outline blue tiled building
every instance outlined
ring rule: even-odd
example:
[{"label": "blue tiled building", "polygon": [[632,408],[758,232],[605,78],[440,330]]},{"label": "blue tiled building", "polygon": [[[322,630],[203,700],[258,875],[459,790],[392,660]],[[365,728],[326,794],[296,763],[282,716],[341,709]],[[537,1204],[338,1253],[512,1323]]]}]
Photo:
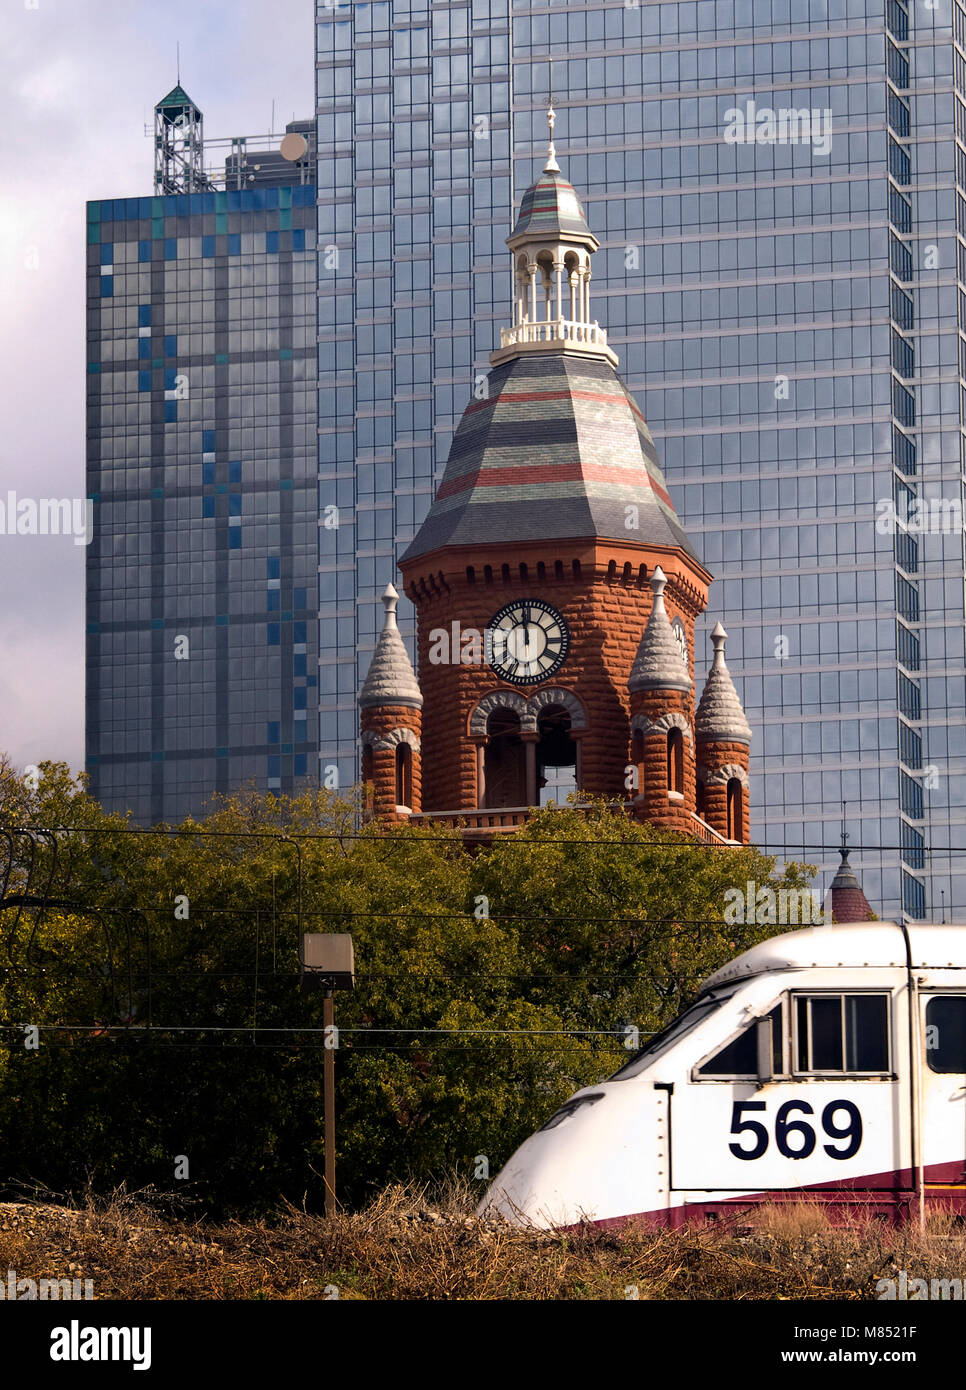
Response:
[{"label": "blue tiled building", "polygon": [[248,785],[288,793],[318,779],[318,713],[315,187],[304,185],[96,201],[88,203],[88,492],[94,501],[94,531],[87,558],[87,766],[93,794],[110,810],[131,811],[142,825],[202,814],[211,795]]}]

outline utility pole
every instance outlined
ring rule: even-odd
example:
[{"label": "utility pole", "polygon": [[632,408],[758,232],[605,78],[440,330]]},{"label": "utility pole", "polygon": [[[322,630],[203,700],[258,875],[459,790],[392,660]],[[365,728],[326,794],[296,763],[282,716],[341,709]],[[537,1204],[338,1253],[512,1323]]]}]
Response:
[{"label": "utility pole", "polygon": [[323,1096],[325,1207],[325,1216],[331,1219],[336,1213],[335,1106],[335,1049],[334,998],[332,988],[326,988],[323,1002],[324,1054]]},{"label": "utility pole", "polygon": [[323,989],[323,1097],[325,1216],[330,1219],[336,1215],[335,1083],[335,1052],[339,1044],[334,1018],[334,990],[354,988],[354,958],[351,934],[329,933],[308,933],[300,937],[300,989]]}]

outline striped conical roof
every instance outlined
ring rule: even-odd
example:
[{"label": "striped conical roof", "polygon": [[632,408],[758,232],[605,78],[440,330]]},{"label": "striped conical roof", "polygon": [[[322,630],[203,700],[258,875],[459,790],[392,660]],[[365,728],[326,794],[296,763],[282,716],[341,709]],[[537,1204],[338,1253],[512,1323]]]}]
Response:
[{"label": "striped conical roof", "polygon": [[527,189],[523,196],[517,222],[508,241],[512,245],[516,238],[524,234],[538,234],[552,240],[559,232],[592,239],[597,244],[590,230],[579,198],[573,187],[559,171],[545,169],[536,182]]},{"label": "striped conical roof", "polygon": [[608,360],[564,352],[518,356],[494,368],[488,375],[488,396],[468,404],[453,440],[446,469],[426,519],[402,557],[402,564],[443,547],[548,539],[600,539],[678,547],[695,556],[675,514],[650,432],[637,404]]}]

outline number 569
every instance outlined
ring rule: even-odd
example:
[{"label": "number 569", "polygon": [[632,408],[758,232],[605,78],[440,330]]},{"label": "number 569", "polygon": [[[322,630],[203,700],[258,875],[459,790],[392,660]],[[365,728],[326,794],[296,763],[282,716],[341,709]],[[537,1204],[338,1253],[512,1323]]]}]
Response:
[{"label": "number 569", "polygon": [[[804,1159],[811,1155],[816,1146],[816,1130],[806,1119],[790,1118],[795,1111],[809,1117],[814,1114],[812,1106],[805,1101],[789,1100],[780,1106],[775,1116],[774,1137],[780,1155],[793,1159]],[[845,1142],[843,1148],[829,1143],[823,1145],[825,1153],[836,1159],[843,1160],[853,1157],[861,1145],[863,1130],[861,1114],[852,1101],[840,1099],[831,1101],[822,1109],[821,1128],[829,1138]],[[753,1136],[753,1145],[747,1148],[740,1143],[729,1143],[730,1152],[740,1160],[760,1159],[769,1146],[770,1136],[766,1125],[757,1120],[743,1118],[743,1112],[765,1112],[767,1107],[764,1101],[737,1101],[733,1103],[731,1133],[737,1135],[746,1133]],[[837,1111],[844,1111],[848,1122],[843,1126],[836,1123],[835,1116]],[[793,1134],[799,1136],[795,1147],[788,1141]]]}]

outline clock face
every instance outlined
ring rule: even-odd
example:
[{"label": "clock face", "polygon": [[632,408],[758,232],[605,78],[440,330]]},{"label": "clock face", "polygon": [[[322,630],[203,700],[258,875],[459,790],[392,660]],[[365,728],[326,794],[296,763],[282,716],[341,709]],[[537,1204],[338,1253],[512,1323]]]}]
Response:
[{"label": "clock face", "polygon": [[671,625],[672,631],[684,662],[686,666],[688,662],[688,648],[686,632],[684,625],[680,618],[675,617]]},{"label": "clock face", "polygon": [[492,670],[504,680],[517,685],[536,684],[549,678],[562,666],[569,650],[569,631],[561,614],[549,604],[540,600],[521,599],[511,602],[498,611],[491,620],[486,633],[486,658]]}]

